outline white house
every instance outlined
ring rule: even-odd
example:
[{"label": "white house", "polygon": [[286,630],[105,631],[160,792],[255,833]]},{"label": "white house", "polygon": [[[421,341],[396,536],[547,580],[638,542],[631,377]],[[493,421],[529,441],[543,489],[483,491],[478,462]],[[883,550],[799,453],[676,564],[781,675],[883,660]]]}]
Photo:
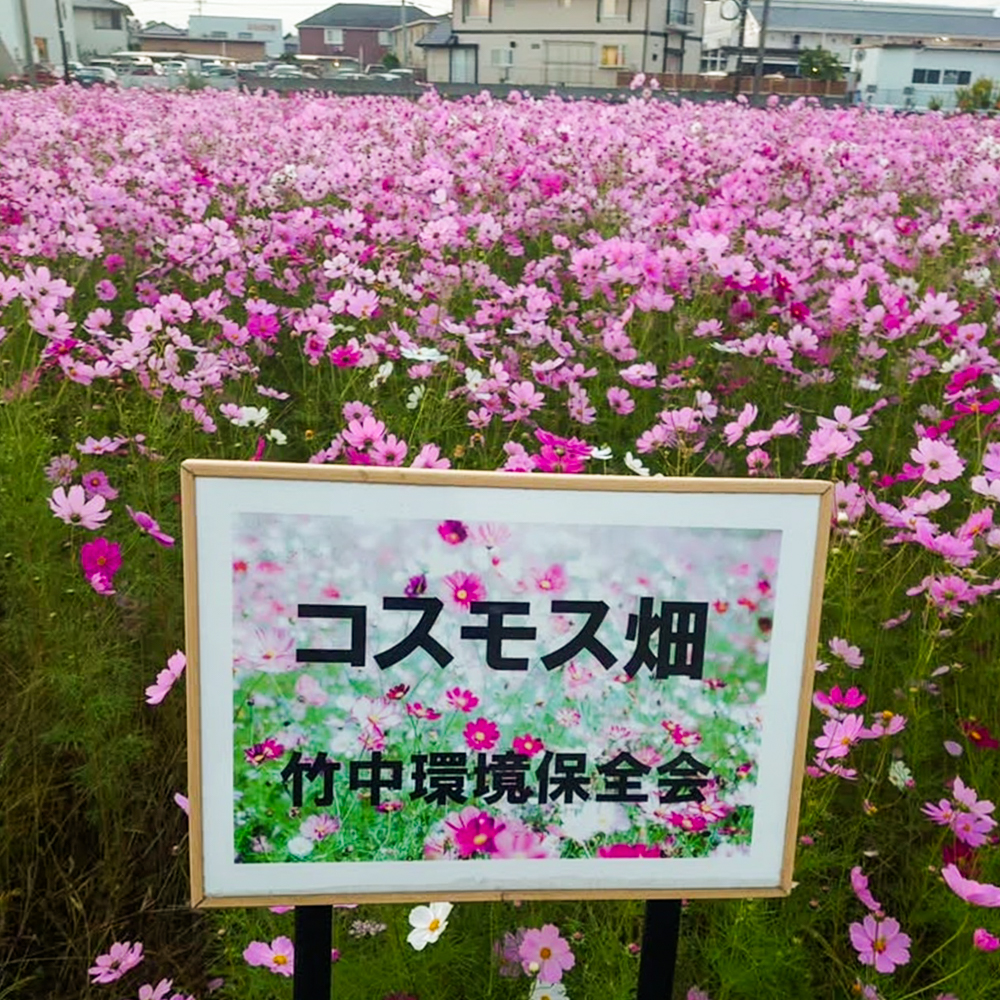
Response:
[{"label": "white house", "polygon": [[[859,47],[922,42],[932,44],[942,39],[974,46],[1000,40],[1000,18],[994,18],[989,8],[969,8],[910,3],[874,2],[867,0],[772,0],[767,27],[765,55],[765,72],[796,76],[801,51],[819,46],[837,55],[845,68],[851,67],[851,52]],[[707,0],[704,23],[701,70],[735,70],[738,50],[738,21],[730,19],[735,12],[736,0]],[[756,60],[762,5],[758,0],[752,0],[748,10],[743,60],[744,68],[749,68]]]},{"label": "white house", "polygon": [[27,26],[21,21],[21,3],[17,0],[0,0],[0,73],[18,73],[23,71],[27,65],[25,39],[29,37],[34,63],[55,67],[62,64],[62,51],[57,21],[56,2],[60,5],[69,60],[78,59],[76,44],[75,24],[70,0],[55,0],[43,3],[33,0],[25,4],[28,16]]},{"label": "white house", "polygon": [[263,41],[268,58],[277,58],[283,54],[285,50],[281,19],[196,15],[190,15],[188,22],[188,37],[214,39],[233,41]]},{"label": "white house", "polygon": [[129,38],[128,19],[133,16],[130,8],[117,0],[73,0],[73,15],[78,51],[81,59],[97,56],[105,56],[128,48]]},{"label": "white house", "polygon": [[690,0],[457,0],[449,27],[439,26],[417,43],[427,51],[427,75],[430,82],[495,83],[615,87],[619,72],[697,72],[703,4]]},{"label": "white house", "polygon": [[955,89],[968,86],[980,77],[1000,79],[1000,48],[971,48],[954,45],[925,46],[903,45],[870,47],[856,50],[854,57],[858,72],[857,99],[867,105],[879,108],[920,108],[937,107],[945,109],[955,107]]}]

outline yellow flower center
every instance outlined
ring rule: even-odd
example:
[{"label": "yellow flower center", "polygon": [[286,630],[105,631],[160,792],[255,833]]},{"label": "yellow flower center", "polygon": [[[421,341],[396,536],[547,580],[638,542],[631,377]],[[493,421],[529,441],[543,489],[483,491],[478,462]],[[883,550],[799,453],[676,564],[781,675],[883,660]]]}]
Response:
[{"label": "yellow flower center", "polygon": [[544,960],[548,960],[552,954],[551,950],[547,947],[542,947],[539,952],[540,957]]},{"label": "yellow flower center", "polygon": [[438,930],[440,926],[440,920],[437,918],[433,918],[427,927],[430,932],[434,932]]},{"label": "yellow flower center", "polygon": [[875,940],[873,947],[875,952],[881,953],[885,951],[887,947],[887,943],[885,939],[880,937]]},{"label": "yellow flower center", "polygon": [[273,961],[275,965],[283,966],[288,963],[288,959],[286,955],[274,955]]},{"label": "yellow flower center", "polygon": [[544,579],[540,581],[540,587],[543,589],[551,589],[552,584],[548,579]]},{"label": "yellow flower center", "polygon": [[485,834],[478,834],[473,837],[473,843],[477,845],[481,845],[487,842],[488,838]]},{"label": "yellow flower center", "polygon": [[459,601],[464,601],[468,598],[468,593],[466,589],[463,588],[456,591],[456,596]]}]

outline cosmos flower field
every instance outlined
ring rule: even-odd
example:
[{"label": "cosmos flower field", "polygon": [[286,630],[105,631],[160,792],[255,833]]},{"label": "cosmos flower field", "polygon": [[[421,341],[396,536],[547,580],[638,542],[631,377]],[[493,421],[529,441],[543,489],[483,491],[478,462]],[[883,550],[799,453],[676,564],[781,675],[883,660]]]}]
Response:
[{"label": "cosmos flower field", "polygon": [[[885,115],[810,105],[672,104],[636,89],[624,104],[480,96],[459,101],[201,93],[103,92],[60,88],[0,95],[0,661],[4,675],[0,815],[0,996],[166,1000],[291,997],[292,915],[265,909],[193,914],[188,907],[179,462],[194,457],[584,475],[798,477],[834,480],[836,496],[793,893],[784,900],[693,901],[685,907],[676,997],[749,998],[988,1000],[1000,975],[1000,861],[994,807],[998,775],[1000,400],[997,315],[1000,232],[1000,125],[990,118]],[[638,902],[459,903],[452,910],[368,905],[335,911],[335,995],[352,998],[623,998],[634,992],[643,905]],[[291,668],[261,665],[260,636],[248,633],[235,691],[263,697],[239,744],[247,795],[263,795],[253,776],[285,754],[281,727],[315,731],[328,701],[345,714],[340,738],[368,753],[412,739],[433,722],[479,742],[495,738],[469,684],[363,695],[356,704]],[[653,729],[684,748],[728,738],[712,707],[735,696],[731,688],[693,692],[682,719],[666,720],[648,700],[622,719],[627,735],[596,730],[571,669],[536,694],[544,709],[513,729],[513,752],[531,756],[558,729],[595,754],[612,735],[640,754]],[[419,538],[396,539],[386,523],[385,543],[463,554],[435,570],[457,605],[474,600],[490,559],[509,559],[529,588],[558,592],[573,556],[532,568],[530,532],[441,520]],[[752,824],[753,753],[748,751],[686,825],[666,813],[644,815],[644,842],[614,845],[610,857],[740,850]],[[746,651],[746,680],[762,686],[769,624],[768,539],[742,539],[748,579],[736,579],[723,552],[704,556],[725,641]],[[240,842],[245,855],[326,856],[342,827],[335,810],[307,823],[287,812]],[[607,846],[608,815],[568,818],[569,839],[492,839],[497,856],[544,858]],[[420,858],[464,849],[402,800],[374,826],[367,851],[414,812],[405,849]],[[277,527],[263,546],[250,534],[239,570],[248,608],[285,542]],[[596,574],[656,573],[658,567],[616,565],[610,536],[585,553]]]}]

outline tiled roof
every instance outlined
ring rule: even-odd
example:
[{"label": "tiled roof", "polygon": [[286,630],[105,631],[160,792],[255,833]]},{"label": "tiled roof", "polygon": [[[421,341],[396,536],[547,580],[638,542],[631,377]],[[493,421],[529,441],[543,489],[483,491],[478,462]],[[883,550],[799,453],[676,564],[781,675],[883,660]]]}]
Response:
[{"label": "tiled roof", "polygon": [[[394,5],[353,3],[338,3],[299,23],[297,27],[367,28],[372,29],[386,30],[400,24],[400,7]],[[430,19],[431,15],[417,7],[405,6],[405,22]]]}]

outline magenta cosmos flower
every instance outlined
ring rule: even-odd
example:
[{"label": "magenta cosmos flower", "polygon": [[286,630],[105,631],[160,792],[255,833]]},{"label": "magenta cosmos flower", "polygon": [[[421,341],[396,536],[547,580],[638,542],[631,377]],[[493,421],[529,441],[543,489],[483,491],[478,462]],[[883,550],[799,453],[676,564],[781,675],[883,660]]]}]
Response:
[{"label": "magenta cosmos flower", "polygon": [[446,692],[445,698],[450,706],[454,709],[467,713],[472,711],[479,703],[478,697],[468,690],[457,687]]},{"label": "magenta cosmos flower", "polygon": [[494,749],[501,735],[498,728],[493,722],[481,717],[467,725],[463,731],[464,738],[470,749],[483,751]]},{"label": "magenta cosmos flower", "polygon": [[995,936],[991,934],[984,928],[977,928],[973,934],[973,945],[978,950],[988,952],[996,951],[1000,946],[1000,940]]},{"label": "magenta cosmos flower", "polygon": [[294,972],[294,946],[292,941],[284,936],[279,936],[272,941],[270,945],[264,942],[251,942],[243,953],[244,960],[251,966],[265,967],[273,973],[287,977],[291,977]]},{"label": "magenta cosmos flower", "polygon": [[859,960],[863,965],[873,965],[877,972],[887,974],[893,973],[897,965],[905,965],[911,960],[908,949],[910,942],[909,936],[901,932],[899,923],[890,917],[880,921],[869,915],[865,917],[862,923],[852,923],[849,928],[851,942],[857,951]]},{"label": "magenta cosmos flower", "polygon": [[956,865],[952,863],[944,867],[941,873],[946,883],[954,893],[967,902],[974,905],[995,908],[1000,907],[1000,888],[990,883],[982,883],[963,877]]},{"label": "magenta cosmos flower", "polygon": [[446,818],[445,823],[461,857],[468,857],[476,853],[493,854],[496,850],[496,836],[505,829],[505,824],[499,823],[488,813],[468,806],[459,813]]},{"label": "magenta cosmos flower", "polygon": [[143,961],[143,946],[141,942],[133,944],[129,942],[116,942],[111,946],[109,953],[98,956],[95,960],[95,966],[88,970],[94,984],[106,984],[114,982]]},{"label": "magenta cosmos flower", "polygon": [[83,571],[88,581],[93,581],[95,577],[109,585],[120,568],[122,563],[119,545],[99,536],[81,547],[80,558]]},{"label": "magenta cosmos flower", "polygon": [[526,931],[519,950],[522,966],[528,974],[537,974],[537,979],[540,983],[549,984],[561,981],[563,974],[575,965],[575,958],[566,940],[561,937],[559,930],[555,925],[547,924],[540,929],[530,929]]},{"label": "magenta cosmos flower", "polygon": [[172,547],[175,541],[173,537],[168,535],[162,531],[157,521],[144,511],[135,511],[128,505],[127,510],[129,515],[143,533],[149,534],[152,538],[165,547]]},{"label": "magenta cosmos flower", "polygon": [[437,527],[438,533],[443,540],[450,545],[458,545],[465,541],[468,537],[468,529],[460,520],[446,520]]},{"label": "magenta cosmos flower", "polygon": [[486,597],[486,589],[479,577],[474,574],[458,571],[444,578],[444,582],[448,585],[451,590],[452,599],[463,608],[467,608],[474,602],[483,601]]},{"label": "magenta cosmos flower", "polygon": [[106,502],[103,496],[96,495],[87,500],[84,488],[79,485],[73,485],[67,490],[60,486],[55,488],[48,502],[51,510],[56,517],[71,525],[76,524],[89,530],[95,530],[111,516],[111,511],[105,511]]}]

